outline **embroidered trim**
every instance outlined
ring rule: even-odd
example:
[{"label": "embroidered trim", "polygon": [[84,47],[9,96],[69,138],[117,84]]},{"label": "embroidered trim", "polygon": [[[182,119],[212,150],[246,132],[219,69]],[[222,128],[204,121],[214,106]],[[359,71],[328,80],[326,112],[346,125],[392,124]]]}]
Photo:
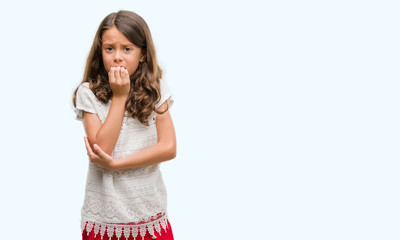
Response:
[{"label": "embroidered trim", "polygon": [[120,224],[98,223],[90,221],[81,220],[81,229],[83,234],[85,228],[88,236],[93,229],[95,237],[100,231],[101,238],[102,240],[106,233],[110,240],[115,233],[116,236],[119,240],[123,233],[126,240],[132,234],[133,240],[135,240],[139,233],[143,240],[147,231],[151,236],[155,237],[154,230],[156,230],[160,236],[161,234],[161,226],[166,232],[168,226],[167,222],[168,218],[166,214],[158,219],[147,223],[139,224]]}]

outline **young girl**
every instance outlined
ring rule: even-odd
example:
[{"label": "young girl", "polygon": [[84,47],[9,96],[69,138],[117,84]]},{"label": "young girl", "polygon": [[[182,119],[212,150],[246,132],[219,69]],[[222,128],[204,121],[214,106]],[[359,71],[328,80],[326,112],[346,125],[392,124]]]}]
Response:
[{"label": "young girl", "polygon": [[101,239],[106,236],[112,239],[135,239],[140,236],[144,239],[174,239],[167,215],[167,206],[166,191],[158,164],[176,157],[176,137],[170,114],[168,110],[173,102],[172,95],[161,78],[162,74],[157,62],[155,50],[149,28],[143,19],[135,13],[126,11],[109,14],[101,23],[97,31],[86,65],[83,81],[75,91],[73,98],[77,119],[82,121],[86,132],[85,143],[90,160],[83,206],[81,210],[82,240]]}]

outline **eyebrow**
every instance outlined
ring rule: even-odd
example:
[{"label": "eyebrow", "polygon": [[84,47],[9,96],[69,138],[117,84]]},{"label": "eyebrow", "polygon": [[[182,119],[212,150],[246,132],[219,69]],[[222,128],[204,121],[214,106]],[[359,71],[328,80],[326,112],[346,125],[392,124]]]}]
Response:
[{"label": "eyebrow", "polygon": [[[130,43],[124,43],[121,45],[126,46],[134,46],[134,44]],[[102,45],[114,45],[114,43],[104,42],[103,41]]]}]

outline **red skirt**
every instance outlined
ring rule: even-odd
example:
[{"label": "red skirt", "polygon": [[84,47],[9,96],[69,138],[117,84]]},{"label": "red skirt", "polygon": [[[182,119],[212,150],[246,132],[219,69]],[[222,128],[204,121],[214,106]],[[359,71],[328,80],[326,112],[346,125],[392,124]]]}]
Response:
[{"label": "red skirt", "polygon": [[[159,235],[157,231],[154,231],[155,237],[156,235],[156,240],[174,240],[173,233],[169,221],[167,221],[167,230],[161,228],[161,235],[160,233]],[[101,235],[97,234],[95,238],[94,234],[94,229],[92,229],[88,236],[88,233],[87,235],[86,226],[84,230],[82,233],[82,240],[102,240]],[[150,232],[146,232],[146,234],[143,239],[141,235],[140,237],[140,233],[136,238],[136,240],[142,240],[140,239],[149,240],[154,240],[154,238],[148,233]],[[132,234],[130,235],[128,239],[126,239],[124,235],[122,233],[122,235],[119,239],[119,240],[134,240]],[[104,236],[103,235],[103,240],[107,240],[111,238],[109,237],[106,232]],[[118,240],[118,239],[115,233],[114,234],[111,239],[112,240]]]}]

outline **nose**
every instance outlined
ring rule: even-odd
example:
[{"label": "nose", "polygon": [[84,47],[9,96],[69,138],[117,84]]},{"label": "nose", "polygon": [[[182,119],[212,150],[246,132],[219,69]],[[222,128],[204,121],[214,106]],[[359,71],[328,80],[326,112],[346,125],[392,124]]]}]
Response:
[{"label": "nose", "polygon": [[114,61],[117,62],[123,61],[122,60],[122,53],[119,51],[115,51],[114,57]]}]

